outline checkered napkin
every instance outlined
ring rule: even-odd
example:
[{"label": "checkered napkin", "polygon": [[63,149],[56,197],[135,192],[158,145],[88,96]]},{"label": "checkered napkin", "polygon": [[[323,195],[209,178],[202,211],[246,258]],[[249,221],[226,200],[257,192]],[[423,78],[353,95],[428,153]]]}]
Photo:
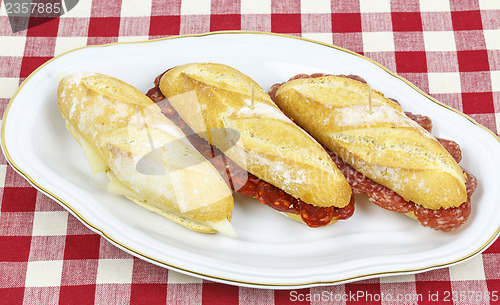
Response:
[{"label": "checkered napkin", "polygon": [[[79,1],[76,7],[61,17],[17,33],[12,33],[4,2],[0,10],[0,109],[2,113],[21,82],[36,68],[54,56],[75,48],[97,44],[151,39],[182,34],[191,34],[222,30],[247,30],[290,34],[333,44],[363,54],[402,76],[442,102],[467,114],[497,134],[500,127],[500,0],[316,0],[199,0],[193,1],[158,0]],[[13,170],[1,155],[0,165],[0,304],[69,304],[174,303],[207,304],[323,304],[331,301],[339,304],[499,304],[500,276],[500,240],[480,255],[462,264],[415,275],[394,276],[339,285],[295,290],[264,290],[225,285],[188,276],[153,265],[128,255],[88,229],[55,202],[38,192]],[[469,298],[471,291],[484,297]]]}]

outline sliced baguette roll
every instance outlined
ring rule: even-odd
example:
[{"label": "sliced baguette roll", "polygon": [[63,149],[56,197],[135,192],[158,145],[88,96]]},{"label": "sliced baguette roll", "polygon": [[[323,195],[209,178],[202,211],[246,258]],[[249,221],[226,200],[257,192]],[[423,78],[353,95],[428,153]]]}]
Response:
[{"label": "sliced baguette roll", "polygon": [[58,92],[58,105],[69,130],[82,146],[94,173],[105,171],[111,181],[108,189],[123,195],[138,204],[192,230],[208,233],[220,232],[233,235],[234,231],[229,223],[232,215],[233,203],[232,194],[222,178],[212,165],[193,147],[178,128],[162,114],[159,108],[149,98],[133,87],[117,79],[97,73],[79,73],[63,78],[59,85]]},{"label": "sliced baguette roll", "polygon": [[[306,130],[321,143],[361,173],[376,182],[389,188],[404,198],[429,209],[456,207],[467,201],[465,175],[452,157],[431,134],[405,115],[400,106],[365,84],[348,78],[337,76],[297,79],[285,83],[276,91],[275,103],[299,125]],[[371,95],[371,109],[368,101]]]},{"label": "sliced baguette roll", "polygon": [[[196,132],[204,135],[206,140],[223,151],[230,159],[255,176],[281,189],[292,196],[314,206],[323,207],[344,207],[350,203],[352,191],[348,183],[321,145],[284,115],[272,101],[267,93],[258,86],[251,78],[232,68],[222,64],[202,63],[195,63],[175,67],[169,70],[162,76],[159,86],[163,94],[186,123]],[[237,143],[231,142],[233,133],[237,134]]]}]

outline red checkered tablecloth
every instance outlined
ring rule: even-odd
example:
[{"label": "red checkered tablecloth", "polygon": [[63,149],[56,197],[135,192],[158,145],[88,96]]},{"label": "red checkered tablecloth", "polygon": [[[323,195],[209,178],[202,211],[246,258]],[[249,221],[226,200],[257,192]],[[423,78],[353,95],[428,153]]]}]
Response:
[{"label": "red checkered tablecloth", "polygon": [[[61,17],[13,34],[6,11],[6,4],[13,1],[1,1],[0,17],[0,109],[2,113],[20,84],[32,71],[51,58],[69,50],[89,45],[152,39],[178,35],[224,30],[262,31],[295,35],[336,45],[359,53],[380,63],[408,80],[440,101],[468,115],[498,135],[500,124],[500,0],[494,0],[195,0],[138,0],[79,1],[74,8]],[[0,304],[121,304],[126,303],[155,304],[167,303],[198,304],[321,304],[333,301],[339,304],[500,304],[500,239],[479,256],[458,265],[419,274],[379,278],[338,285],[292,290],[267,290],[226,285],[185,275],[159,267],[136,258],[115,247],[102,237],[87,228],[58,204],[39,192],[12,169],[2,155],[0,161]],[[400,296],[400,300],[384,298],[383,295]]]}]

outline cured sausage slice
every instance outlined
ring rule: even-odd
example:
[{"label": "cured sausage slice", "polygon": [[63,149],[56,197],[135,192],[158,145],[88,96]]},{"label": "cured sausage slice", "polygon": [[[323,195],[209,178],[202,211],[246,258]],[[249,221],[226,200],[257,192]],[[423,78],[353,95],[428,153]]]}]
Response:
[{"label": "cured sausage slice", "polygon": [[[470,215],[471,209],[470,198],[477,186],[477,179],[471,174],[465,171],[466,175],[466,188],[468,196],[468,200],[459,206],[445,209],[432,210],[411,202],[409,202],[393,191],[382,185],[368,178],[353,168],[334,153],[325,148],[334,162],[346,178],[356,194],[367,194],[370,201],[383,208],[392,211],[413,216],[423,225],[441,231],[450,231],[458,227],[464,223]],[[456,161],[458,164],[462,157],[460,146],[454,141],[443,139],[437,139]],[[430,118],[426,116],[409,112],[405,112],[405,114],[429,132],[432,130],[432,122]],[[317,73],[309,75],[305,74],[299,74],[289,79],[291,80],[296,79],[327,76],[332,74]],[[276,92],[282,84],[274,84],[269,91],[270,96],[274,99]],[[355,75],[338,75],[343,77],[347,77],[360,82],[367,83],[364,79]],[[398,100],[392,99],[391,100],[399,104]]]}]

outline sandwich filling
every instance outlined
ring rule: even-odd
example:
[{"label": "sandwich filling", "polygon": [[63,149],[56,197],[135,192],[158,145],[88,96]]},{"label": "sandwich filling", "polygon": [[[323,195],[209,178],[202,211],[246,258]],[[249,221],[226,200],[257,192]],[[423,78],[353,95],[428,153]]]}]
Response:
[{"label": "sandwich filling", "polygon": [[155,83],[155,87],[149,90],[147,96],[161,108],[163,114],[182,130],[187,135],[190,142],[202,155],[206,157],[221,174],[232,191],[238,192],[256,199],[260,202],[280,212],[289,213],[300,215],[301,219],[310,227],[318,227],[325,226],[337,220],[347,219],[353,215],[354,211],[354,196],[351,196],[350,203],[346,206],[342,208],[334,207],[322,207],[314,206],[294,197],[277,187],[249,173],[224,155],[221,151],[199,136],[184,122],[180,116],[173,108],[159,89],[159,83],[163,74],[156,78]]},{"label": "sandwich filling", "polygon": [[[405,199],[394,191],[370,179],[358,171],[346,162],[339,156],[325,147],[327,151],[340,170],[345,176],[352,188],[354,193],[368,195],[370,201],[385,209],[404,214],[417,220],[424,226],[430,227],[434,229],[447,232],[457,228],[465,223],[471,211],[470,197],[477,187],[477,179],[471,174],[462,169],[466,176],[465,181],[467,200],[458,206],[438,209],[430,209]],[[461,160],[461,151],[459,145],[455,142],[443,139],[437,139],[442,146],[446,149],[457,163]],[[422,128],[430,132],[432,128],[432,123],[429,117],[405,112],[406,116],[418,124],[417,128]],[[301,74],[292,77],[289,81],[296,79],[321,77],[328,76],[328,74],[319,73],[311,75]],[[275,100],[276,93],[282,84],[275,84],[270,88],[269,93],[272,99]],[[366,81],[360,77],[355,75],[339,75],[366,84]],[[391,99],[394,103],[399,104],[396,100]]]}]

